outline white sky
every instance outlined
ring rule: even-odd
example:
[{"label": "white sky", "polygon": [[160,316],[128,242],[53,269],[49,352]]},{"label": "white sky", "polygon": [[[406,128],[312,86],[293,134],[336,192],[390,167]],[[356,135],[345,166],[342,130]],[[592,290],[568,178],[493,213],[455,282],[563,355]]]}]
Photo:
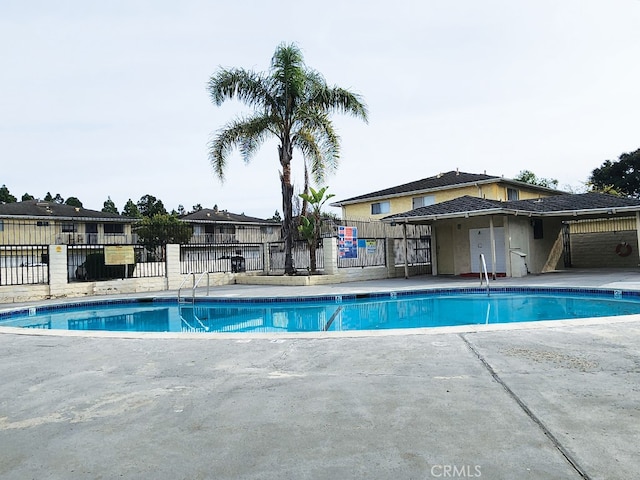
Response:
[{"label": "white sky", "polygon": [[[47,193],[78,197],[86,208],[99,210],[109,195],[120,211],[129,197],[136,203],[146,193],[161,199],[168,210],[200,204],[265,218],[282,211],[276,145],[267,143],[248,167],[234,154],[223,185],[215,178],[206,154],[210,135],[247,107],[233,103],[216,108],[209,99],[205,84],[219,66],[266,71],[275,48],[280,42],[295,42],[302,49],[308,66],[321,72],[329,84],[349,88],[363,96],[371,113],[369,125],[344,116],[333,117],[343,141],[340,169],[326,183],[338,200],[453,170],[513,177],[525,169],[579,191],[593,169],[639,147],[637,112],[640,105],[640,0],[366,0],[309,2],[302,0],[224,2],[212,0],[58,0],[0,0],[0,179],[18,199],[26,192],[41,198]],[[293,166],[300,187],[302,166],[298,153]]]}]

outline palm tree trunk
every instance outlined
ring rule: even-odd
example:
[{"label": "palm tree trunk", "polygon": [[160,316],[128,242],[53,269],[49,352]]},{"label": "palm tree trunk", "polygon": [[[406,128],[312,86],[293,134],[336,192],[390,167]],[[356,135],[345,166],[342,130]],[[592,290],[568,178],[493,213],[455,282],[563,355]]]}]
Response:
[{"label": "palm tree trunk", "polygon": [[[308,166],[305,158],[304,165],[304,184],[303,193],[308,196],[309,190],[309,175]],[[306,216],[308,209],[308,201],[303,197],[302,207],[301,211],[300,216]]]},{"label": "palm tree trunk", "polygon": [[285,144],[279,147],[280,160],[282,168],[281,177],[283,216],[282,229],[285,247],[285,274],[290,275],[295,274],[295,269],[292,256],[294,227],[293,222],[293,207],[292,203],[293,193],[293,186],[291,182],[291,171],[292,147]]},{"label": "palm tree trunk", "polygon": [[310,272],[314,274],[317,270],[317,259],[316,261],[317,243],[318,245],[314,235],[314,237],[313,241],[309,243],[310,263]]}]

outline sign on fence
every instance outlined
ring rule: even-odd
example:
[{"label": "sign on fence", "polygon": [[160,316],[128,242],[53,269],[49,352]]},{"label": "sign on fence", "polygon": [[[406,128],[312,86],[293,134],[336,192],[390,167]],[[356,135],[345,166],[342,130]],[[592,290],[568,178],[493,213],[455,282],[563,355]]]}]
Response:
[{"label": "sign on fence", "polygon": [[358,248],[357,227],[345,226],[338,226],[338,252],[339,258],[358,258]]},{"label": "sign on fence", "polygon": [[118,245],[114,246],[105,246],[104,249],[105,265],[129,265],[135,263],[134,248],[130,245]]}]

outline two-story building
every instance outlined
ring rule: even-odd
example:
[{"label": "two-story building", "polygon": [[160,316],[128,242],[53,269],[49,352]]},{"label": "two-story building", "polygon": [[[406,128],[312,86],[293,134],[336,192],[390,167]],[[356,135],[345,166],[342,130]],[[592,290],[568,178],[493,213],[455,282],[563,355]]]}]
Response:
[{"label": "two-story building", "polygon": [[505,178],[483,174],[466,173],[455,170],[403,184],[364,194],[331,203],[335,207],[342,207],[342,219],[365,220],[379,220],[387,216],[392,215],[443,202],[459,197],[468,196],[484,199],[503,201],[511,201],[533,199],[556,195],[564,194],[565,192]]},{"label": "two-story building", "polygon": [[46,282],[48,277],[49,245],[64,245],[68,246],[69,267],[69,278],[74,278],[77,267],[86,259],[86,255],[100,245],[119,245],[135,243],[132,227],[137,220],[129,217],[62,204],[37,200],[0,204],[0,285]]},{"label": "two-story building", "polygon": [[132,243],[132,226],[136,219],[110,213],[103,212],[62,204],[37,200],[30,200],[21,202],[9,203],[0,205],[0,245],[46,245],[107,244]]}]

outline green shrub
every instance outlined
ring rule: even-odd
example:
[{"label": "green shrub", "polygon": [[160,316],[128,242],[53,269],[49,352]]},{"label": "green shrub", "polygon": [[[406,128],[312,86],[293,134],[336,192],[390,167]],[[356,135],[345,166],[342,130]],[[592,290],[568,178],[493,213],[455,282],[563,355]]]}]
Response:
[{"label": "green shrub", "polygon": [[135,265],[105,265],[105,257],[103,252],[95,252],[87,255],[84,265],[85,280],[103,280],[125,278],[125,267],[128,267],[128,277],[132,276]]}]

